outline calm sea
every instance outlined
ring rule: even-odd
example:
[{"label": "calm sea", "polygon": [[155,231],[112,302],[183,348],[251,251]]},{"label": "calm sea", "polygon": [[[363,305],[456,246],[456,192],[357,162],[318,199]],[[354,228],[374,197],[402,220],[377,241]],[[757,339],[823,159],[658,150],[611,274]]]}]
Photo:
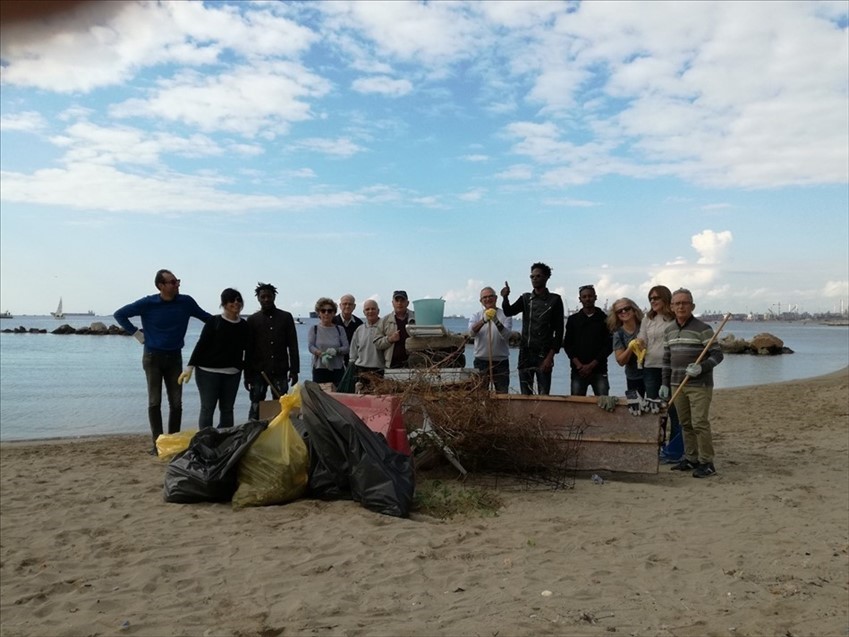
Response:
[{"label": "calm sea", "polygon": [[[0,439],[9,440],[123,433],[147,433],[146,391],[141,362],[141,346],[130,337],[1,333],[0,338]],[[763,331],[780,337],[795,354],[771,357],[728,356],[715,372],[716,387],[735,387],[811,377],[835,371],[849,365],[849,328],[814,324],[770,322],[762,323],[729,322],[722,333],[748,339]],[[17,327],[54,329],[65,322],[77,328],[87,326],[96,319],[114,325],[112,317],[86,317],[58,321],[49,317],[18,317],[0,321],[0,329]],[[184,391],[183,428],[195,427],[199,404],[196,386],[193,379]],[[556,358],[552,392],[568,394],[569,369],[564,354]],[[302,364],[301,379],[310,379],[309,355],[306,351],[307,329],[315,320],[307,320],[307,325],[298,325]],[[621,396],[625,391],[624,374],[611,357],[610,377],[612,393]],[[192,319],[187,336],[184,360],[188,359],[203,325]],[[248,393],[242,389],[236,403],[236,422],[248,419]],[[450,331],[463,332],[467,331],[467,321],[460,319],[446,319],[445,324]],[[519,386],[515,373],[518,350],[511,350],[512,392]],[[467,365],[471,366],[471,348],[466,353]]]}]

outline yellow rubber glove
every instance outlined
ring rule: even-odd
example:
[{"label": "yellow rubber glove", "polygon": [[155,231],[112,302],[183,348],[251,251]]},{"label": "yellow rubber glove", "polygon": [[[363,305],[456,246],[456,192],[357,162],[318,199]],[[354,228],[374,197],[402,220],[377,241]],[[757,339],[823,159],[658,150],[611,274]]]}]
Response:
[{"label": "yellow rubber glove", "polygon": [[636,338],[629,343],[628,348],[630,350],[634,353],[637,359],[638,368],[642,368],[644,359],[647,351]]},{"label": "yellow rubber glove", "polygon": [[486,322],[493,321],[496,317],[498,311],[494,308],[489,308],[484,311],[483,315]]},{"label": "yellow rubber glove", "polygon": [[188,383],[191,379],[193,371],[193,367],[188,366],[185,371],[181,373],[178,377],[178,384],[182,385],[183,384]]}]

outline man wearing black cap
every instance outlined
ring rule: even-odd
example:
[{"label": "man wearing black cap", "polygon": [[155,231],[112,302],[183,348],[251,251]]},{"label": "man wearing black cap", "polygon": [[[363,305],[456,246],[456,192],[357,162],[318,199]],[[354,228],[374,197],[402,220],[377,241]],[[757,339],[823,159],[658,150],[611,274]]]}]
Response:
[{"label": "man wearing black cap", "polygon": [[374,342],[377,349],[384,352],[386,368],[405,368],[408,364],[408,356],[405,345],[408,335],[406,327],[410,324],[415,324],[414,313],[408,310],[409,300],[405,290],[395,290],[392,301],[394,311],[383,318],[378,325],[377,334]]}]

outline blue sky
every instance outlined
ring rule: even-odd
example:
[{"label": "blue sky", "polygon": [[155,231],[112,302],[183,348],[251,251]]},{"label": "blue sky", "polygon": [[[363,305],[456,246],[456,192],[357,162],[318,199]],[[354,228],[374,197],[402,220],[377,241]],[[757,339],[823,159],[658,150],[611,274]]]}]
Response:
[{"label": "blue sky", "polygon": [[656,283],[693,289],[698,310],[765,312],[771,308],[829,311],[849,302],[849,7],[846,2],[485,2],[93,3],[38,22],[2,25],[0,145],[0,310],[46,315],[62,295],[66,311],[108,312],[154,290],[153,274],[164,266],[183,280],[182,290],[213,312],[223,287],[238,287],[254,311],[253,289],[258,281],[276,284],[279,306],[306,315],[319,296],[375,298],[386,311],[393,289],[407,289],[411,298],[445,297],[447,314],[469,314],[478,308],[479,288],[509,281],[515,295],[529,288],[529,264],[543,260],[555,269],[549,285],[575,310],[578,285],[594,283],[602,303],[627,295],[644,304],[648,288]]}]

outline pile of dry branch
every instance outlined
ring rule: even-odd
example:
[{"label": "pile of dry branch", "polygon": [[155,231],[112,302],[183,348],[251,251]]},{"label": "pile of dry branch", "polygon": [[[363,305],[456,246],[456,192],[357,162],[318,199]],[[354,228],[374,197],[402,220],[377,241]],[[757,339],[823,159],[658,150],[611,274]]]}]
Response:
[{"label": "pile of dry branch", "polygon": [[465,470],[499,476],[513,476],[527,483],[541,483],[558,488],[573,487],[583,426],[577,423],[552,429],[530,415],[521,419],[508,416],[504,401],[487,390],[486,378],[475,375],[458,383],[440,384],[438,370],[432,367],[417,370],[402,382],[387,379],[376,382],[371,388],[374,393],[401,395],[404,406],[407,428],[416,457],[453,454]]}]

